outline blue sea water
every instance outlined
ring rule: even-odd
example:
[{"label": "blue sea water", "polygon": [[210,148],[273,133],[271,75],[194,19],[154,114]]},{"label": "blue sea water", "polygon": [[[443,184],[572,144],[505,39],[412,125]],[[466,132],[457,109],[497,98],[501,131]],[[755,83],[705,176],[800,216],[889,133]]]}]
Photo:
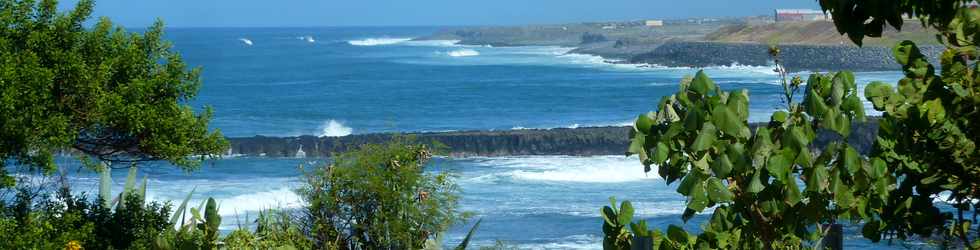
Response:
[{"label": "blue sea water", "polygon": [[[434,32],[438,28],[408,28],[363,27],[357,28],[286,28],[168,29],[167,37],[189,65],[203,67],[203,87],[191,106],[215,108],[211,127],[233,137],[261,135],[278,136],[307,135],[330,136],[363,133],[401,131],[504,130],[515,129],[618,125],[628,125],[636,115],[652,110],[661,97],[673,93],[682,77],[694,74],[698,69],[614,64],[594,56],[566,53],[572,48],[550,47],[499,47],[455,45],[453,41],[409,41]],[[598,212],[611,196],[632,201],[639,217],[659,228],[682,223],[684,199],[654,173],[645,174],[637,159],[620,156],[517,156],[481,158],[437,158],[429,171],[445,170],[456,172],[463,191],[462,209],[475,212],[484,221],[476,235],[476,245],[491,245],[498,240],[526,249],[601,249],[601,219]],[[291,159],[234,157],[212,162],[198,171],[187,173],[161,164],[141,167],[141,173],[149,177],[149,198],[178,201],[195,188],[195,203],[210,196],[220,200],[225,229],[232,229],[263,208],[297,208],[303,203],[293,191],[300,183],[299,165],[316,165],[308,159]],[[781,108],[781,88],[771,68],[734,65],[704,69],[724,90],[747,89],[751,97],[752,120],[764,121],[772,111]],[[858,72],[857,79],[861,87],[872,81],[895,82],[901,75],[897,72]],[[69,175],[79,190],[95,191],[96,177],[85,171],[72,171]],[[875,248],[891,246],[871,245],[849,227],[846,245]],[[458,242],[472,221],[450,230],[446,243]],[[694,231],[704,219],[703,215],[685,225]],[[114,173],[118,187],[126,173],[122,171]]]}]

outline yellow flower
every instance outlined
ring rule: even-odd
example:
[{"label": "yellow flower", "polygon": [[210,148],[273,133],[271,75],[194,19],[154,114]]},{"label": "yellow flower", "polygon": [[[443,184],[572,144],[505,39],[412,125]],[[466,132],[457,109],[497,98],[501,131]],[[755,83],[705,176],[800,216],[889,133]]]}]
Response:
[{"label": "yellow flower", "polygon": [[72,240],[67,243],[65,247],[65,250],[81,250],[83,249],[81,245],[78,241]]}]

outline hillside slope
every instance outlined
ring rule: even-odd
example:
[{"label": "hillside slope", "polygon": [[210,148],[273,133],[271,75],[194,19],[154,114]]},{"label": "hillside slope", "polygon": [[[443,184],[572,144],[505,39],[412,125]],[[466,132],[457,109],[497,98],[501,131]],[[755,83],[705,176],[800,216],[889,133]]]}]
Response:
[{"label": "hillside slope", "polygon": [[[705,36],[706,41],[724,42],[755,43],[769,44],[773,43],[784,44],[831,45],[839,45],[854,46],[847,37],[839,34],[831,21],[814,21],[812,22],[786,22],[763,24],[734,24],[723,27]],[[935,33],[915,24],[904,25],[902,32],[899,32],[889,26],[881,38],[864,38],[865,46],[877,46],[890,47],[903,40],[911,40],[921,45],[938,45],[933,35]]]}]

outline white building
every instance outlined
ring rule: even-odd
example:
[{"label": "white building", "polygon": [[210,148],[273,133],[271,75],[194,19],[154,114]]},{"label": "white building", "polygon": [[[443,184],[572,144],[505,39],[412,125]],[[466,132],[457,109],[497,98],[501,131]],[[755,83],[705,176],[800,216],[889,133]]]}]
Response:
[{"label": "white building", "polygon": [[819,10],[805,9],[775,9],[775,22],[790,21],[814,21],[829,20],[831,19],[829,14]]}]

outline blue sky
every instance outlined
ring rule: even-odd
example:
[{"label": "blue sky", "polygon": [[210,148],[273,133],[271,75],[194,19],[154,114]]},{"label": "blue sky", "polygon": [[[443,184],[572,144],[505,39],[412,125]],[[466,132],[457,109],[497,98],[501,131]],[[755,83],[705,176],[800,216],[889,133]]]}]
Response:
[{"label": "blue sky", "polygon": [[[153,22],[157,17],[163,18],[169,27],[242,27],[371,26],[405,25],[409,26],[430,25],[503,25],[565,23],[570,22],[630,20],[653,18],[668,18],[767,15],[775,8],[818,8],[817,0],[683,0],[679,1],[659,0],[271,0],[97,0],[95,16],[106,16],[118,23],[128,27],[143,27]],[[78,1],[62,0],[62,9],[72,6]]]}]

